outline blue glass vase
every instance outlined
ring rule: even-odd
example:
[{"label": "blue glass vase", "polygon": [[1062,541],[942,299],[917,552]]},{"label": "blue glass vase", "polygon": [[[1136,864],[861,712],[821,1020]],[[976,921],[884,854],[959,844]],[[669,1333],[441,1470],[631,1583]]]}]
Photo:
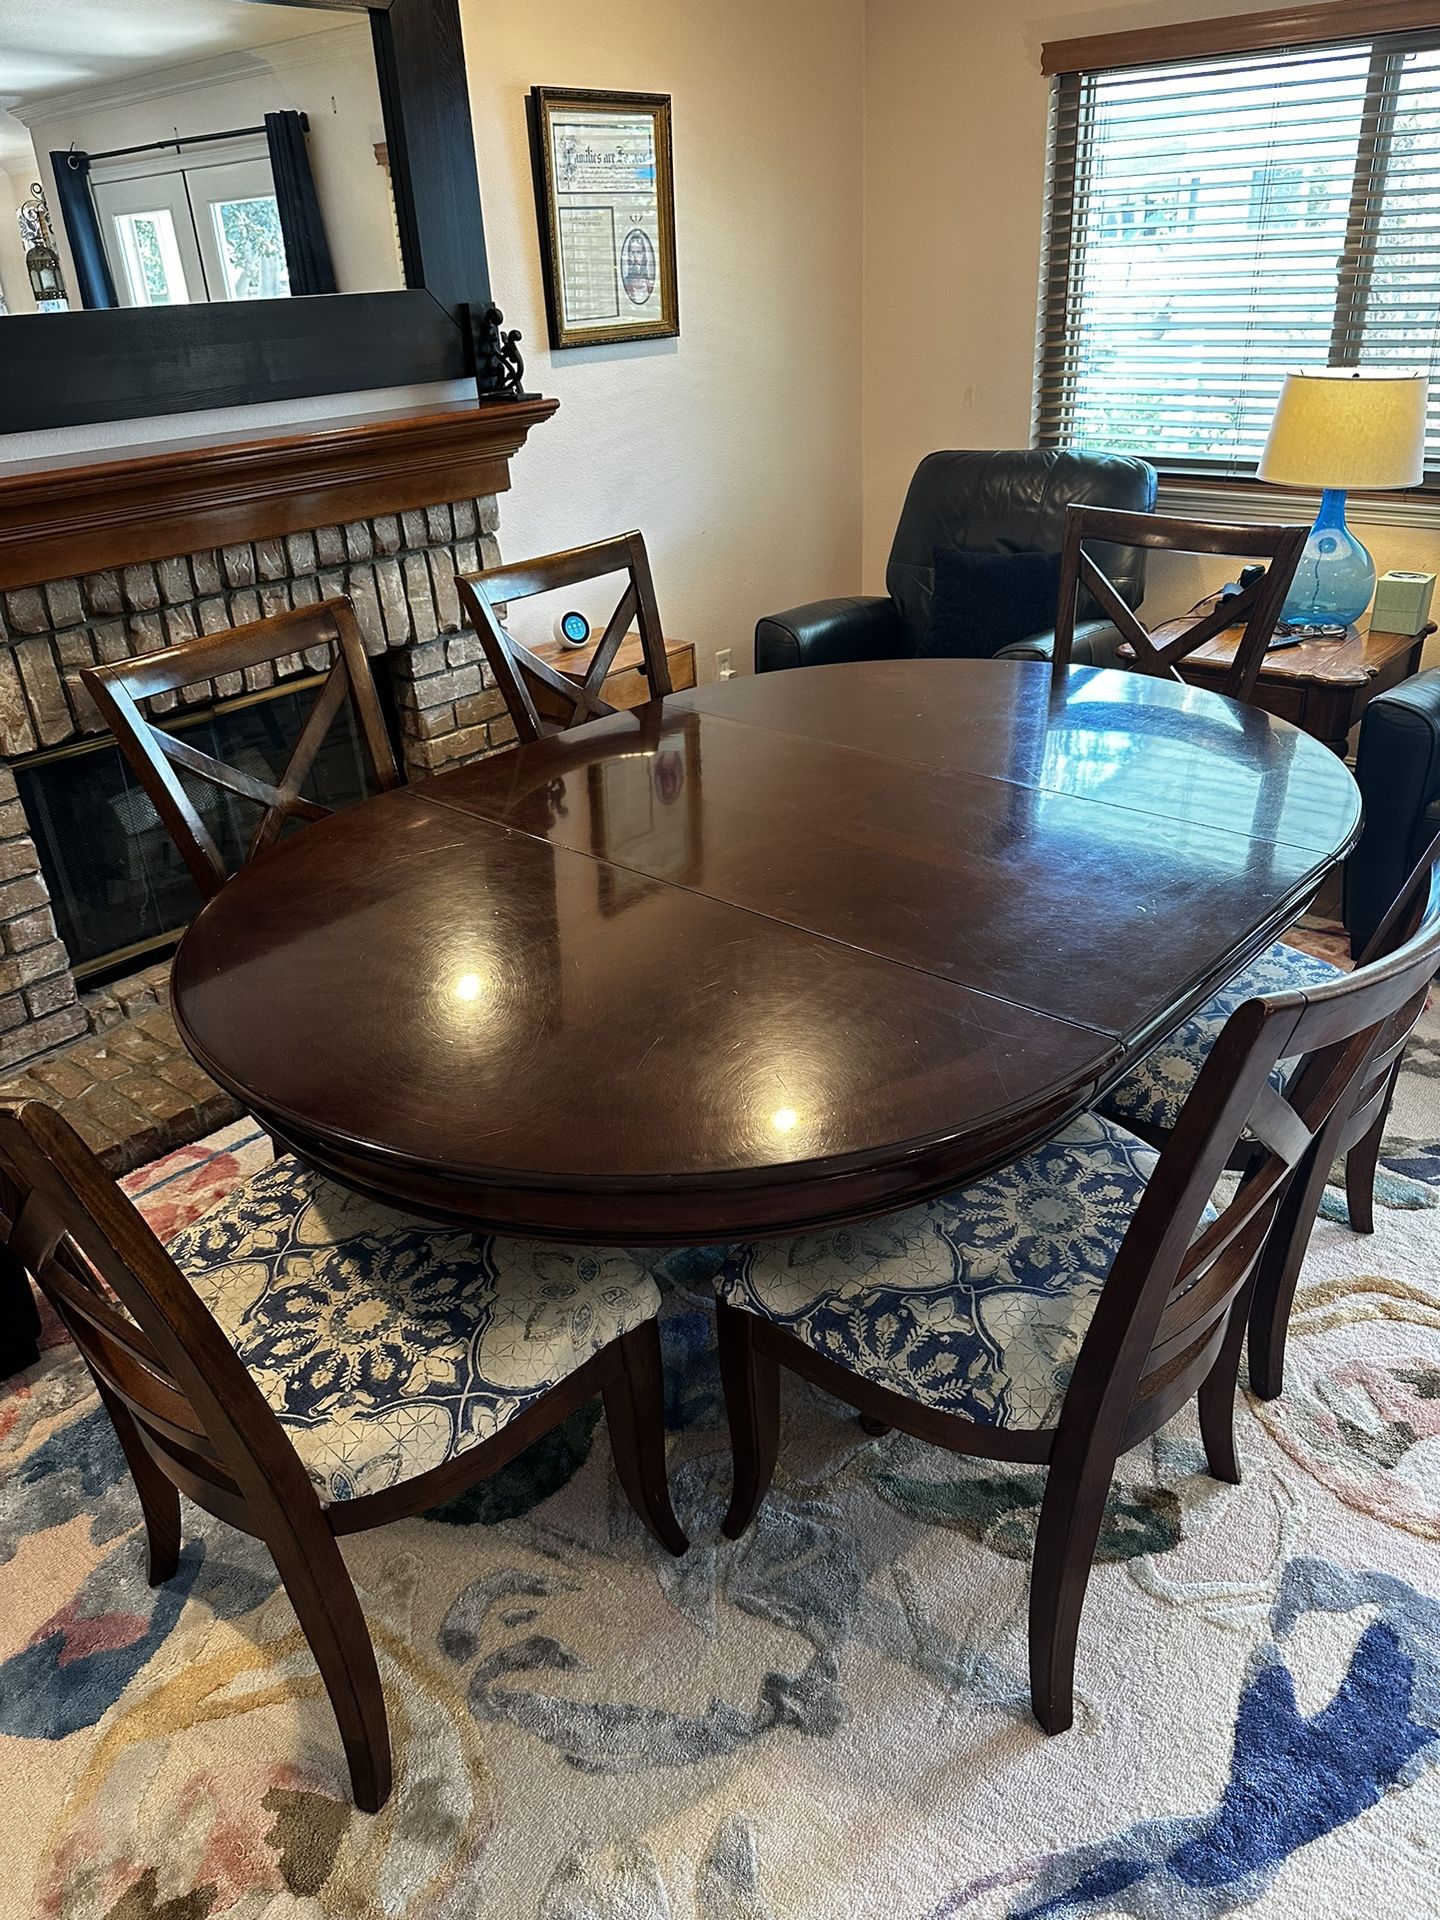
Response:
[{"label": "blue glass vase", "polygon": [[1348,529],[1345,514],[1346,496],[1344,490],[1325,490],[1281,617],[1285,626],[1316,627],[1347,626],[1359,620],[1369,606],[1377,583],[1374,562],[1365,547]]}]

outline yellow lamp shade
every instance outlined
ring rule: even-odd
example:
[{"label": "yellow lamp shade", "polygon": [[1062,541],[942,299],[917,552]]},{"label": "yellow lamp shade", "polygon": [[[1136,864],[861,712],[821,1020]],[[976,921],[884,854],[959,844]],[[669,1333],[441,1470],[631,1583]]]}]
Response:
[{"label": "yellow lamp shade", "polygon": [[1287,375],[1259,470],[1261,480],[1296,487],[1345,490],[1385,489],[1418,485],[1423,480],[1428,389],[1427,376],[1330,370]]}]

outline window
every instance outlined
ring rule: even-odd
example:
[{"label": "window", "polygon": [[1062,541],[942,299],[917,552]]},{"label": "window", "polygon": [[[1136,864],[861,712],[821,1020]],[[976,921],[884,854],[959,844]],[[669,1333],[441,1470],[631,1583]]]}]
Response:
[{"label": "window", "polygon": [[268,299],[289,294],[288,268],[271,163],[264,139],[235,136],[216,144],[198,140],[186,155],[99,156],[91,169],[92,194],[119,299],[126,307]]},{"label": "window", "polygon": [[210,202],[216,242],[225,278],[227,297],[232,300],[273,298],[288,295],[290,290],[277,198],[272,194],[240,200],[221,199]]},{"label": "window", "polygon": [[190,299],[171,214],[167,207],[117,215],[114,222],[131,306],[187,304]]},{"label": "window", "polygon": [[1172,472],[1253,473],[1286,371],[1337,364],[1433,371],[1429,465],[1440,484],[1440,33],[1060,75],[1053,106],[1051,191],[1036,414],[1037,443],[1106,446],[1143,455]]}]

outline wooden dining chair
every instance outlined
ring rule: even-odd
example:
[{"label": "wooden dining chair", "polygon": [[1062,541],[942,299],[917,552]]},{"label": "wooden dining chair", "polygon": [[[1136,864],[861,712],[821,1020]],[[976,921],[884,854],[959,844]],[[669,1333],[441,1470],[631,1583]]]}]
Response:
[{"label": "wooden dining chair", "polygon": [[[1085,1113],[1041,1147],[978,1183],[883,1218],[731,1252],[717,1282],[721,1366],[735,1456],[734,1492],[723,1530],[734,1537],[746,1527],[773,1476],[779,1441],[778,1371],[783,1365],[856,1407],[872,1427],[893,1427],[961,1454],[1048,1467],[1031,1574],[1029,1624],[1032,1706],[1041,1726],[1053,1734],[1072,1724],[1075,1644],[1090,1570],[1117,1458],[1156,1432],[1195,1394],[1209,1471],[1224,1482],[1240,1479],[1232,1422],[1238,1370],[1259,1259],[1292,1181],[1333,1153],[1359,1091],[1384,1069],[1395,1031],[1416,1017],[1440,960],[1440,890],[1434,887],[1414,936],[1387,958],[1322,986],[1249,1000],[1227,1021],[1161,1154],[1111,1120]],[[1210,1200],[1218,1179],[1247,1128],[1257,1147],[1245,1177],[1218,1212]],[[1270,1080],[1278,1062],[1299,1055],[1305,1065],[1281,1093]]]},{"label": "wooden dining chair", "polygon": [[[1116,1083],[1099,1104],[1099,1110],[1157,1148],[1164,1145],[1211,1050],[1234,1010],[1248,1000],[1275,992],[1306,991],[1346,978],[1346,969],[1281,941],[1268,948]],[[1252,1317],[1249,1362],[1251,1387],[1261,1398],[1274,1398],[1281,1392],[1287,1328],[1294,1291],[1332,1166],[1312,1165],[1291,1187],[1266,1249]],[[1414,1020],[1385,1049],[1385,1060],[1357,1088],[1333,1152],[1343,1158],[1348,1222],[1358,1234],[1374,1231],[1374,1189],[1386,1121]],[[1410,938],[1424,915],[1440,850],[1438,835],[1419,861],[1360,957],[1362,968],[1387,958]],[[1289,1061],[1275,1071],[1277,1088],[1298,1070],[1299,1062]],[[1249,1148],[1241,1141],[1231,1170],[1245,1171]]]},{"label": "wooden dining chair", "polygon": [[147,1532],[152,1585],[175,1574],[182,1526],[179,1493],[267,1545],[319,1668],[340,1729],[356,1805],[375,1812],[391,1791],[391,1758],[385,1706],[371,1637],[337,1541],[346,1535],[437,1507],[495,1471],[597,1394],[602,1396],[619,1483],[643,1521],[672,1554],[686,1549],[666,1486],[657,1285],[634,1255],[467,1234],[377,1206],[284,1157],[246,1180],[217,1208],[181,1232],[166,1250],[62,1116],[40,1103],[0,1107],[0,1260],[33,1276],[82,1352],[132,1472]]},{"label": "wooden dining chair", "polygon": [[[352,702],[376,786],[381,791],[399,785],[399,774],[355,615],[348,599],[337,597],[116,663],[81,669],[80,680],[109,726],[136,777],[177,846],[204,897],[213,897],[228,877],[225,861],[204,816],[180,778],[181,771],[256,804],[263,810],[245,855],[247,860],[271,844],[293,819],[318,820],[333,810],[304,795],[303,787],[332,723],[348,698]],[[333,651],[333,661],[319,688],[285,768],[275,782],[217,760],[147,716],[143,701],[321,646]]]},{"label": "wooden dining chair", "polygon": [[[619,647],[632,625],[637,626],[651,698],[673,691],[644,537],[634,531],[590,545],[456,578],[460,602],[479,639],[522,744],[531,742],[614,711],[600,691]],[[565,588],[621,572],[626,582],[582,680],[576,681],[509,634],[498,613],[509,602]],[[537,705],[536,692],[564,717],[554,718]]]},{"label": "wooden dining chair", "polygon": [[[1249,699],[1273,637],[1308,536],[1308,528],[1277,525],[1232,526],[1073,504],[1066,512],[1062,550],[1058,610],[1052,666],[1052,684],[1062,683],[1071,663],[1082,595],[1113,623],[1132,654],[1135,671],[1179,681],[1178,662],[1226,630],[1243,625],[1243,633],[1220,691],[1241,702]],[[1233,597],[1201,613],[1148,629],[1087,549],[1087,543],[1183,553],[1269,559],[1265,571]]]},{"label": "wooden dining chair", "polygon": [[[1289,1324],[1296,1288],[1334,1161],[1343,1157],[1347,1215],[1351,1229],[1363,1234],[1374,1232],[1374,1188],[1384,1133],[1406,1049],[1425,1003],[1423,998],[1413,1007],[1393,1016],[1356,1087],[1328,1158],[1313,1155],[1287,1190],[1261,1260],[1250,1318],[1248,1367],[1251,1390],[1261,1399],[1274,1399],[1282,1393]],[[1361,954],[1356,970],[1363,972],[1402,949],[1425,921],[1440,864],[1440,837],[1436,835]]]}]

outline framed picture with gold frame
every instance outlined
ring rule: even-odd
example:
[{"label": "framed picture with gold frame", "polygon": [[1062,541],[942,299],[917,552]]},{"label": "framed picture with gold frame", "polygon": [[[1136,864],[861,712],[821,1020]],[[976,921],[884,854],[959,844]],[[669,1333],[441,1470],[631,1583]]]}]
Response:
[{"label": "framed picture with gold frame", "polygon": [[670,97],[665,95],[534,87],[529,102],[540,239],[551,347],[558,350],[679,335]]}]

